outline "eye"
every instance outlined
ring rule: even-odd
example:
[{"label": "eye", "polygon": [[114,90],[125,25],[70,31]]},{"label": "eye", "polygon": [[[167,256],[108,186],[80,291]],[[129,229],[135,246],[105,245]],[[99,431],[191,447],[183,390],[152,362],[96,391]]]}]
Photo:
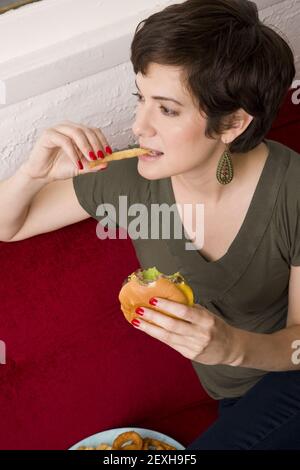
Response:
[{"label": "eye", "polygon": [[163,112],[165,114],[168,116],[177,116],[178,114],[178,113],[163,106],[160,106],[160,108]]},{"label": "eye", "polygon": [[138,99],[138,101],[140,101],[142,97],[141,96],[139,93],[132,93],[132,95],[137,97]]},{"label": "eye", "polygon": [[[165,107],[161,105],[160,108],[164,114],[171,117],[178,116],[178,113]],[[142,101],[142,97],[140,93],[132,93],[132,95],[137,97],[138,98],[138,102],[140,102]]]}]

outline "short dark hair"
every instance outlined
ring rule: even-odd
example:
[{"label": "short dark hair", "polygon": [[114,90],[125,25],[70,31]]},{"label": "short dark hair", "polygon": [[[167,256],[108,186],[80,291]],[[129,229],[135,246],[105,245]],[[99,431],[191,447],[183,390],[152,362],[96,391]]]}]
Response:
[{"label": "short dark hair", "polygon": [[138,24],[131,46],[131,60],[135,73],[147,74],[147,68],[151,63],[178,66],[183,70],[183,84],[196,102],[201,113],[202,109],[207,117],[206,136],[212,138],[214,134],[219,135],[234,125],[233,113],[241,108],[254,117],[247,129],[230,144],[230,152],[248,152],[264,140],[286,96],[295,76],[295,68],[293,52],[285,39],[279,33],[260,21],[256,4],[247,0],[188,0],[182,3],[170,5],[163,10],[152,15]]}]

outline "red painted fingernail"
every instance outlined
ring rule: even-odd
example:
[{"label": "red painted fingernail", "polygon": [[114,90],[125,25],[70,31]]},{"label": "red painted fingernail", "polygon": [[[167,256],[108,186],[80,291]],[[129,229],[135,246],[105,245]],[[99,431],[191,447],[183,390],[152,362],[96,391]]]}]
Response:
[{"label": "red painted fingernail", "polygon": [[113,152],[110,146],[107,146],[105,150],[106,153],[108,154],[112,154]]},{"label": "red painted fingernail", "polygon": [[92,152],[89,152],[89,155],[92,160],[97,160],[97,158],[94,152],[90,151]]},{"label": "red painted fingernail", "polygon": [[80,170],[83,170],[84,168],[82,163],[81,160],[78,160],[78,166]]},{"label": "red painted fingernail", "polygon": [[140,307],[136,308],[135,312],[140,315],[143,316],[144,314],[144,309]]},{"label": "red painted fingernail", "polygon": [[131,322],[132,325],[136,327],[139,327],[140,325],[140,321],[137,319],[133,319]]},{"label": "red painted fingernail", "polygon": [[97,155],[99,159],[103,159],[105,157],[104,154],[100,149],[97,153]]},{"label": "red painted fingernail", "polygon": [[152,298],[149,300],[149,304],[154,305],[152,306],[156,306],[156,305],[158,301],[156,298]]}]

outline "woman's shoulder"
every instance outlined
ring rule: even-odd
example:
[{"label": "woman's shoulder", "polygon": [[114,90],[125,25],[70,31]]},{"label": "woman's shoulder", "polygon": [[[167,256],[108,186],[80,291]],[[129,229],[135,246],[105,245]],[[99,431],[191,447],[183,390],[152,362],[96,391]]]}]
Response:
[{"label": "woman's shoulder", "polygon": [[271,147],[270,151],[271,150],[272,150],[276,153],[274,154],[280,155],[284,158],[289,160],[291,164],[299,165],[297,166],[300,167],[300,154],[295,150],[288,146],[283,143],[274,140],[266,139],[266,141]]},{"label": "woman's shoulder", "polygon": [[272,223],[283,240],[288,251],[288,255],[290,260],[290,264],[298,265],[300,262],[300,174],[300,154],[294,150],[283,144],[271,140],[271,149],[273,152],[274,171],[277,171],[277,179],[280,171],[282,173],[280,179],[280,186],[272,219]]},{"label": "woman's shoulder", "polygon": [[73,184],[76,195],[83,208],[93,217],[95,217],[97,207],[102,204],[110,204],[117,208],[120,203],[120,197],[126,197],[128,205],[136,203],[147,203],[150,199],[150,190],[149,181],[144,178],[138,173],[137,166],[137,158],[132,158],[116,161],[111,161],[106,169],[102,171],[87,173],[79,175],[73,178]]},{"label": "woman's shoulder", "polygon": [[74,178],[76,185],[92,186],[96,189],[104,191],[112,191],[113,192],[134,190],[145,189],[149,183],[148,181],[139,174],[137,167],[137,158],[131,158],[115,161],[111,161],[105,170],[96,172],[79,175]]},{"label": "woman's shoulder", "polygon": [[281,172],[282,180],[282,188],[285,189],[284,194],[291,193],[295,190],[300,194],[300,154],[286,145],[282,143],[272,140],[266,140],[270,150],[274,168]]}]

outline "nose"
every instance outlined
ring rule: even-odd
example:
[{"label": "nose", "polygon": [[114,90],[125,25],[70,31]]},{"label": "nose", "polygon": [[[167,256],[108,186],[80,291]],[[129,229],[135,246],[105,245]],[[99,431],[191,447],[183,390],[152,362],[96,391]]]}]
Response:
[{"label": "nose", "polygon": [[141,109],[141,107],[136,113],[135,120],[132,126],[132,130],[135,136],[138,137],[151,137],[155,135],[156,131],[154,127],[151,123],[151,120],[150,113],[145,110],[145,108]]}]

